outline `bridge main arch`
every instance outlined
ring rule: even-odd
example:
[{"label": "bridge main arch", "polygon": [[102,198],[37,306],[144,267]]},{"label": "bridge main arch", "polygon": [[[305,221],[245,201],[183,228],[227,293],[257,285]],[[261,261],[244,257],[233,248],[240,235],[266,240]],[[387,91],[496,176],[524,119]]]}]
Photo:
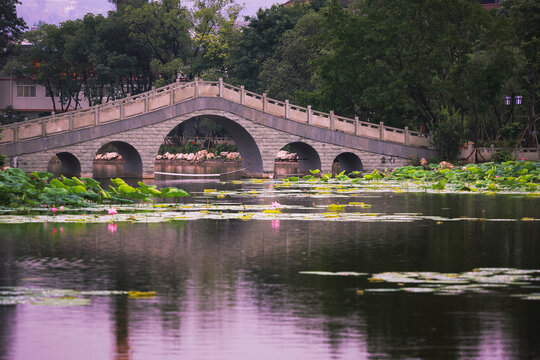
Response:
[{"label": "bridge main arch", "polygon": [[156,133],[151,136],[155,141],[151,144],[142,144],[141,148],[148,148],[153,147],[149,154],[145,152],[145,159],[143,159],[143,165],[146,169],[145,173],[153,172],[155,156],[158,154],[159,147],[164,139],[176,126],[184,124],[191,121],[195,121],[200,117],[208,118],[214,121],[225,129],[229,135],[235,142],[242,159],[242,167],[246,172],[253,173],[262,173],[264,170],[263,160],[259,146],[257,141],[248,128],[251,122],[241,118],[233,114],[209,110],[211,111],[195,112],[166,120],[156,125],[154,131],[145,130],[146,133]]}]

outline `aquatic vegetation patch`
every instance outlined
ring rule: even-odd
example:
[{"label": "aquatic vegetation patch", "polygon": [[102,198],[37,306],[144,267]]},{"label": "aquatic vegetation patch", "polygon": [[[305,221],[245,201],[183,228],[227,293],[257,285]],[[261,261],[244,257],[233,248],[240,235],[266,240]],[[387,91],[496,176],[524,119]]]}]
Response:
[{"label": "aquatic vegetation patch", "polygon": [[527,300],[540,300],[540,293],[527,293],[526,290],[540,289],[540,270],[532,269],[498,268],[478,268],[471,271],[459,273],[417,272],[387,272],[370,274],[353,272],[300,271],[299,274],[326,276],[356,276],[365,281],[366,287],[357,290],[357,294],[362,295],[372,293],[399,292],[416,293],[430,293],[436,295],[452,295],[488,293],[496,291],[500,293],[504,291],[515,297]]},{"label": "aquatic vegetation patch", "polygon": [[534,218],[528,217],[519,219],[507,218],[460,217],[456,218],[426,215],[419,213],[396,213],[390,214],[373,211],[368,204],[338,204],[284,205],[275,201],[270,204],[245,204],[238,202],[218,202],[212,203],[193,203],[177,205],[157,206],[139,205],[95,206],[91,208],[77,208],[62,211],[53,216],[49,210],[41,208],[31,208],[24,212],[13,210],[0,216],[0,223],[12,224],[23,223],[103,223],[139,222],[150,223],[173,221],[178,219],[187,220],[212,219],[217,220],[229,220],[233,219],[246,220],[291,220],[361,222],[400,222],[433,221],[438,224],[461,221],[510,222],[520,221],[537,222],[540,218]]},{"label": "aquatic vegetation patch", "polygon": [[28,305],[51,306],[90,306],[92,297],[113,296],[127,296],[134,299],[152,298],[156,296],[156,291],[150,291],[145,292],[139,291],[98,290],[93,290],[81,291],[68,289],[35,288],[15,287],[0,287],[0,306],[27,304]]},{"label": "aquatic vegetation patch", "polygon": [[0,171],[0,206],[15,208],[31,206],[46,206],[56,210],[56,206],[89,207],[98,204],[121,204],[139,202],[149,202],[156,198],[177,198],[189,196],[189,194],[183,190],[172,187],[157,189],[155,185],[149,186],[139,181],[139,187],[135,188],[129,185],[122,179],[111,179],[112,185],[106,190],[102,188],[100,183],[94,179],[90,178],[65,177],[55,178],[51,172],[34,172],[27,174],[17,168],[9,168],[4,171]]},{"label": "aquatic vegetation patch", "polygon": [[[309,175],[309,181],[303,178],[291,177],[283,180],[289,186],[293,185],[307,187],[312,186],[312,192],[321,191],[321,184],[325,184],[324,191],[333,191],[351,193],[360,190],[378,191],[379,190],[400,192],[405,191],[467,192],[493,193],[506,192],[537,192],[540,188],[540,162],[520,161],[509,161],[501,163],[490,162],[478,164],[468,164],[461,167],[445,168],[439,164],[431,164],[426,167],[418,166],[406,166],[384,171],[375,170],[360,177],[357,172],[346,174],[342,172],[333,178],[327,174],[319,178]],[[338,190],[335,184],[348,185]]]}]

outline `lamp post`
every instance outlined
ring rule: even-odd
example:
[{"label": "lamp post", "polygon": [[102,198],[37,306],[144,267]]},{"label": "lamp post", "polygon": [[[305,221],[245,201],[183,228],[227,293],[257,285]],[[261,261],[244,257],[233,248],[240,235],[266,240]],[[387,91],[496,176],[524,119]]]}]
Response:
[{"label": "lamp post", "polygon": [[512,96],[506,96],[504,100],[505,105],[507,106],[511,106],[510,111],[512,119],[512,123],[513,122],[515,121],[514,116],[514,105],[521,105],[523,97],[520,95],[516,95]]}]

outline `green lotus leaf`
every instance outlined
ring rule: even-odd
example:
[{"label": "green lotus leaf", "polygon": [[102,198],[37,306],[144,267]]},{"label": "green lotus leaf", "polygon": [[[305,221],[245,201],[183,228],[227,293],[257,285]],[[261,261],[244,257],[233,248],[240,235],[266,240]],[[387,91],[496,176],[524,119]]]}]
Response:
[{"label": "green lotus leaf", "polygon": [[78,185],[70,187],[70,191],[73,193],[78,194],[82,194],[86,193],[86,189],[84,185]]},{"label": "green lotus leaf", "polygon": [[69,193],[69,191],[67,189],[63,188],[45,188],[44,191],[44,193],[59,197],[60,196],[68,195]]},{"label": "green lotus leaf", "polygon": [[54,175],[53,174],[49,172],[40,171],[38,172],[33,172],[30,174],[39,179],[46,179],[54,177]]},{"label": "green lotus leaf", "polygon": [[125,184],[126,184],[124,180],[120,178],[113,178],[115,179],[110,179],[113,184],[117,186],[119,186]]},{"label": "green lotus leaf", "polygon": [[51,178],[50,184],[52,187],[59,188],[69,189],[69,186],[62,183],[62,182],[55,178],[53,178],[52,180]]},{"label": "green lotus leaf", "polygon": [[136,189],[125,183],[123,183],[118,186],[118,191],[125,194],[129,194],[136,191]]}]

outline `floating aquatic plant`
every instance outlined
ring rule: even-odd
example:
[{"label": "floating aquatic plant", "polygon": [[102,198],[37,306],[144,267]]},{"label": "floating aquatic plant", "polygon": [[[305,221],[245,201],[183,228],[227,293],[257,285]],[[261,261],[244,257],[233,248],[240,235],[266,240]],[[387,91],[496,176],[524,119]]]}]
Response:
[{"label": "floating aquatic plant", "polygon": [[345,205],[343,204],[330,204],[328,207],[329,210],[333,212],[342,211],[344,211],[345,207]]},{"label": "floating aquatic plant", "polygon": [[24,304],[44,306],[86,306],[91,304],[91,298],[98,296],[127,296],[130,298],[150,298],[156,296],[156,291],[150,291],[145,292],[137,291],[95,290],[81,291],[69,289],[39,288],[11,287],[0,287],[0,306],[5,305],[11,305]]},{"label": "floating aquatic plant", "polygon": [[536,293],[528,294],[524,292],[528,289],[537,289],[540,284],[540,270],[532,269],[498,268],[479,268],[460,273],[418,272],[388,272],[371,274],[352,272],[301,271],[300,274],[326,276],[354,276],[364,278],[370,287],[358,290],[357,295],[364,295],[370,293],[380,293],[398,291],[413,293],[432,293],[436,295],[453,295],[465,293],[481,293],[506,290],[511,291],[512,296],[518,297],[527,300],[540,300],[540,294]]}]

